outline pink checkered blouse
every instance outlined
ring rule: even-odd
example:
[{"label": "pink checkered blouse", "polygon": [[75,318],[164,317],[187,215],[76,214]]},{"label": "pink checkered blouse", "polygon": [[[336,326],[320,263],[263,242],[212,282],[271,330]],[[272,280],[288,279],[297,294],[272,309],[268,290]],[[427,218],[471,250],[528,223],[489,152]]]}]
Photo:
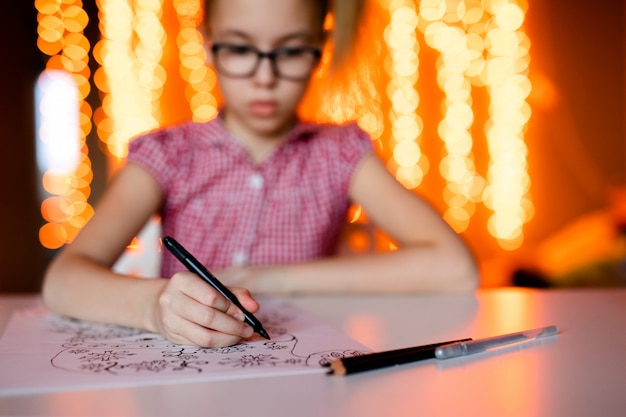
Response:
[{"label": "pink checkered blouse", "polygon": [[[154,131],[131,141],[128,162],[138,164],[148,171],[159,183],[164,198],[161,214],[163,234],[172,236],[209,269],[219,270],[234,265],[262,265],[292,263],[333,255],[349,204],[348,191],[352,174],[359,161],[373,150],[369,136],[354,124],[340,126],[334,125],[299,124],[292,132],[286,142],[261,164],[255,164],[241,145],[231,137],[219,118],[207,123],[188,123]],[[168,252],[163,250],[162,276],[168,277],[185,267]]]}]

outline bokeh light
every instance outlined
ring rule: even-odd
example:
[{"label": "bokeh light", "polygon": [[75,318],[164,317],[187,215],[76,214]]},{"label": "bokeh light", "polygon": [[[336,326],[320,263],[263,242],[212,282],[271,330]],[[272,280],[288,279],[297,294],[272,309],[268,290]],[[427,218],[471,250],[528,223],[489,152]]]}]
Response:
[{"label": "bokeh light", "polygon": [[100,11],[100,25],[101,39],[93,50],[94,56],[100,66],[94,78],[96,85],[102,94],[102,106],[95,112],[98,136],[105,143],[109,154],[120,162],[127,156],[129,141],[137,135],[159,126],[161,106],[160,101],[166,78],[166,72],[161,64],[166,37],[165,31],[161,22],[163,6],[163,0],[144,0],[130,4],[125,0],[102,0],[97,3]]},{"label": "bokeh light", "polygon": [[208,66],[205,46],[205,40],[199,29],[203,15],[202,0],[174,0],[174,6],[180,26],[176,41],[179,49],[180,73],[187,85],[185,95],[189,103],[193,121],[204,122],[211,120],[217,116],[218,108],[217,100],[213,92],[216,84],[216,78],[213,69]]},{"label": "bokeh light", "polygon": [[[455,230],[462,232],[468,228],[477,203],[483,203],[492,212],[487,225],[488,231],[505,250],[517,249],[523,241],[523,225],[529,221],[533,211],[532,203],[529,198],[530,180],[527,172],[526,149],[523,132],[530,117],[530,107],[526,101],[531,89],[528,74],[530,41],[522,29],[527,5],[524,1],[510,0],[467,0],[463,1],[425,0],[420,2],[419,27],[427,44],[440,53],[437,63],[437,81],[445,97],[442,106],[442,119],[439,124],[438,132],[446,153],[440,161],[439,171],[446,182],[443,198],[447,206],[444,217]],[[471,133],[475,120],[472,91],[479,88],[485,89],[489,97],[488,119],[484,127],[489,155],[488,173],[481,175],[477,170],[473,152],[475,136]]]},{"label": "bokeh light", "polygon": [[38,11],[37,45],[42,53],[49,56],[45,70],[39,78],[36,88],[37,152],[39,169],[42,176],[42,197],[41,214],[46,223],[40,228],[39,239],[45,248],[56,249],[71,241],[93,214],[93,210],[88,201],[93,174],[85,140],[92,128],[92,109],[86,100],[91,90],[89,62],[90,44],[83,32],[89,21],[81,0],[36,0],[35,5]]},{"label": "bokeh light", "polygon": [[387,117],[391,125],[391,136],[388,142],[392,156],[388,162],[388,166],[397,179],[408,189],[415,189],[420,185],[428,167],[428,162],[420,147],[423,122],[418,110],[420,100],[420,96],[416,86],[419,74],[419,56],[420,48],[417,38],[418,15],[414,1],[391,1],[386,6],[389,12],[390,20],[384,32],[384,39],[388,49],[388,56],[385,62],[385,69],[389,77],[389,82],[386,89],[387,97],[390,101],[391,107]]},{"label": "bokeh light", "polygon": [[[352,71],[332,75],[328,59],[333,46],[329,44],[313,80],[314,96],[300,109],[304,119],[340,123],[356,121],[371,137],[391,173],[407,188],[419,192],[427,175],[441,176],[443,186],[439,189],[445,219],[458,233],[468,230],[480,205],[488,212],[488,219],[482,226],[502,249],[514,250],[524,242],[524,225],[533,217],[534,209],[530,194],[525,131],[532,112],[527,100],[532,88],[528,77],[531,43],[523,27],[528,7],[527,0],[371,0],[368,21],[362,26],[366,41],[357,45]],[[219,104],[215,73],[207,63],[205,40],[199,26],[203,16],[203,0],[172,0],[173,9],[160,0],[98,0],[100,39],[92,50],[83,33],[89,19],[79,0],[35,0],[38,16],[38,48],[48,57],[47,70],[59,70],[71,76],[77,97],[79,162],[73,173],[61,175],[51,170],[42,174],[42,186],[51,197],[42,204],[42,214],[48,223],[41,230],[41,240],[45,247],[57,247],[71,240],[93,210],[87,202],[93,175],[84,140],[94,124],[113,165],[122,163],[127,154],[128,142],[136,135],[163,125],[162,113],[168,109],[162,94],[172,70],[180,75],[190,118],[201,123],[216,118]],[[429,93],[420,82],[420,71],[428,60],[420,59],[426,52],[437,55],[435,65],[436,87],[441,94],[439,119],[433,118],[433,103],[421,103]],[[94,113],[85,100],[93,85],[100,92],[101,105]],[[440,154],[424,144],[425,128],[440,139]],[[361,225],[367,217],[360,207],[352,208],[350,222]],[[166,56],[167,31],[170,37],[178,56]],[[90,51],[100,66],[92,75],[89,70]],[[384,249],[395,249],[395,244],[386,240]],[[332,29],[333,18],[327,19],[327,29]],[[489,98],[485,102],[477,100],[477,96]],[[163,14],[172,13],[173,20]]]}]

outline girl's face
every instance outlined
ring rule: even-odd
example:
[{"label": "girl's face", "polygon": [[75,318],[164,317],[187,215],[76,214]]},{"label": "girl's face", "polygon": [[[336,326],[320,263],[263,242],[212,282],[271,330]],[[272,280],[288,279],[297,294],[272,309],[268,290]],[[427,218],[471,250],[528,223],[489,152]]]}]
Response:
[{"label": "girl's face", "polygon": [[[306,47],[323,48],[322,18],[316,0],[212,0],[209,11],[210,43],[214,50],[210,57],[211,62],[218,70],[217,77],[220,90],[225,102],[224,119],[227,128],[235,135],[245,135],[249,137],[274,139],[281,138],[292,128],[296,118],[297,107],[307,88],[310,73],[292,62],[294,54],[304,54],[301,59],[311,58],[311,68],[318,64],[313,50]],[[287,62],[279,62],[277,74],[269,58],[262,58],[255,72],[243,75],[238,71],[251,61],[256,62],[255,51],[266,53],[272,51],[282,51],[275,60],[283,59]],[[228,74],[229,67],[236,70],[236,74]],[[294,73],[282,74],[283,69]],[[302,75],[294,78],[295,72]]]}]

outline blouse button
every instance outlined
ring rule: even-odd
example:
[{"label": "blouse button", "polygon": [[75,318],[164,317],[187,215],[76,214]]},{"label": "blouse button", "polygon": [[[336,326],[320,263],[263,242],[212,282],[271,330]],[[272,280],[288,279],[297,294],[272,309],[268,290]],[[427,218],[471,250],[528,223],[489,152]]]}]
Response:
[{"label": "blouse button", "polygon": [[232,262],[234,266],[241,266],[246,264],[248,259],[247,254],[243,251],[239,251],[234,253],[232,258]]},{"label": "blouse button", "polygon": [[264,180],[263,176],[259,173],[254,173],[249,179],[249,183],[250,187],[254,189],[259,190],[263,187],[264,184]]}]

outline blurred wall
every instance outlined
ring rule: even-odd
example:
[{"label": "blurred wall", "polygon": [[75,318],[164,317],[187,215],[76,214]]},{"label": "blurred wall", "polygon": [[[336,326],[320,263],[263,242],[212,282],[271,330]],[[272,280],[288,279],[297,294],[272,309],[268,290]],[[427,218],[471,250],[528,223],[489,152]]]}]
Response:
[{"label": "blurred wall", "polygon": [[36,38],[36,13],[31,1],[20,1],[13,4],[10,11],[0,14],[0,54],[2,61],[0,77],[0,189],[2,193],[0,207],[0,292],[16,292],[38,290],[41,275],[47,261],[47,255],[38,242],[38,230],[41,224],[37,199],[37,184],[34,145],[33,86],[39,71],[43,66],[35,46]]},{"label": "blurred wall", "polygon": [[[532,181],[531,192],[536,209],[535,217],[525,226],[525,244],[520,250],[512,253],[493,253],[484,255],[485,285],[507,284],[512,270],[521,266],[533,267],[537,258],[545,252],[545,242],[595,212],[607,209],[610,186],[626,186],[625,94],[626,90],[625,39],[626,8],[624,0],[610,0],[595,3],[582,0],[530,1],[526,22],[526,30],[531,39],[531,79],[533,90],[529,99],[533,112],[527,134],[529,173]],[[576,238],[581,252],[590,247],[607,244],[599,241],[579,242],[592,232],[583,228]],[[568,243],[562,239],[551,246],[561,245],[565,251]],[[577,253],[572,256],[584,257],[587,253]]]}]

